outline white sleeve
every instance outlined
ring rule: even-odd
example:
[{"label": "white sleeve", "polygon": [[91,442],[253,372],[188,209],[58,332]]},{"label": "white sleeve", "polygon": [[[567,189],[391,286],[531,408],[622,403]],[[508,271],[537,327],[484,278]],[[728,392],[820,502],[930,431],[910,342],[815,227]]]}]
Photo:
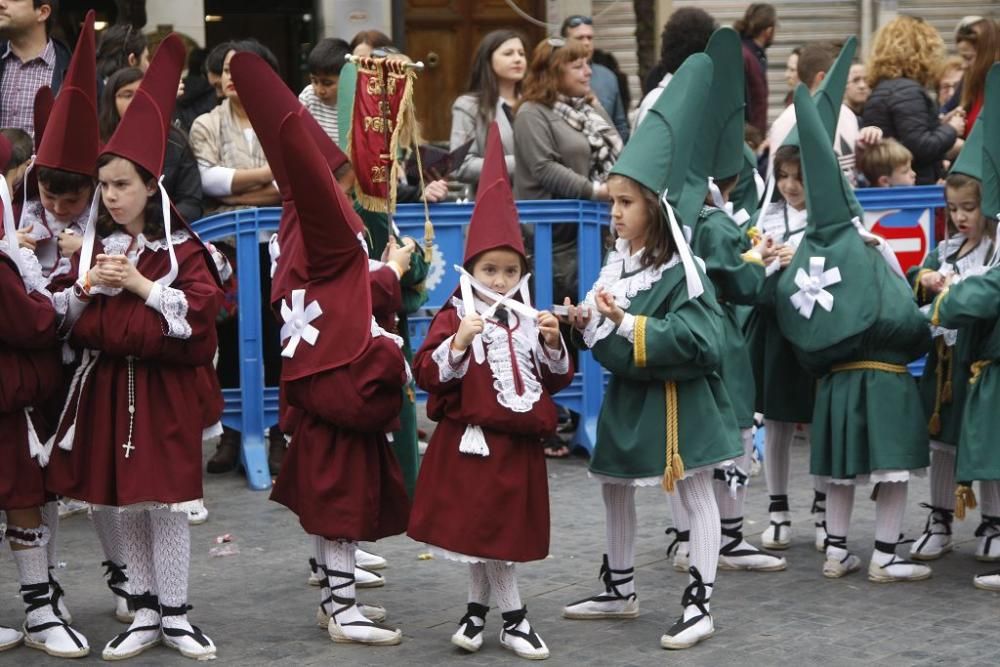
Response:
[{"label": "white sleeve", "polygon": [[213,197],[220,197],[232,195],[232,183],[237,169],[220,166],[206,166],[199,164],[199,171],[201,176],[203,192],[207,195]]}]

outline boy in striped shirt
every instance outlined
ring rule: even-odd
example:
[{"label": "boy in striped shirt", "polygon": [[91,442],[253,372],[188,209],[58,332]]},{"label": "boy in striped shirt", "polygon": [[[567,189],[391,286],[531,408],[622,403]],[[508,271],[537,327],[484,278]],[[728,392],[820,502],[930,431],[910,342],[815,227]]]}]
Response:
[{"label": "boy in striped shirt", "polygon": [[299,96],[299,100],[334,142],[338,141],[337,93],[340,73],[345,61],[345,57],[350,51],[349,45],[342,39],[324,38],[317,43],[310,53],[307,60],[311,83],[304,88]]}]

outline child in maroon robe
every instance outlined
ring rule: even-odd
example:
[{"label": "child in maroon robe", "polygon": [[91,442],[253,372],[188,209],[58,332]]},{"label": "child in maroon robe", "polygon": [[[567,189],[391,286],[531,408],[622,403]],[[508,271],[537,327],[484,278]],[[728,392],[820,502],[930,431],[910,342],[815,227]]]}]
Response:
[{"label": "child in maroon robe", "polygon": [[507,175],[497,124],[490,129],[481,184],[469,229],[459,298],[454,298],[436,316],[414,362],[416,383],[428,392],[427,416],[438,422],[418,476],[408,533],[445,557],[470,564],[469,607],[451,641],[469,652],[480,650],[491,589],[502,612],[501,644],[523,658],[545,659],[550,653],[527,620],[517,587],[514,563],[545,559],[549,549],[549,507],[546,464],[541,441],[555,432],[557,416],[551,395],[571,383],[572,365],[553,314],[532,310],[528,296],[525,253],[515,205]]},{"label": "child in maroon robe", "polygon": [[366,618],[355,599],[355,550],[357,541],[371,541],[404,532],[410,509],[400,468],[386,435],[397,428],[403,386],[408,376],[399,338],[382,330],[373,320],[367,258],[361,235],[362,225],[317,146],[310,139],[304,118],[290,111],[280,123],[280,145],[284,164],[295,165],[286,175],[294,208],[298,233],[287,236],[279,260],[288,271],[287,293],[273,305],[282,322],[282,389],[289,406],[299,412],[295,430],[271,497],[296,513],[305,532],[322,540],[326,576],[330,593],[321,606],[321,618],[329,617],[327,629],[334,642],[354,642],[387,646],[401,642],[401,632]]},{"label": "child in maroon robe", "polygon": [[46,483],[51,492],[119,509],[129,592],[136,617],[128,630],[108,642],[101,657],[116,660],[136,655],[161,642],[190,658],[207,659],[215,656],[215,645],[186,619],[190,540],[186,507],[201,497],[201,420],[190,417],[200,414],[202,396],[195,390],[199,368],[210,364],[216,347],[215,320],[222,296],[212,260],[202,242],[180,220],[172,219],[168,197],[156,181],[162,169],[168,127],[184,57],[184,47],[177,35],[168,36],[161,44],[129,108],[96,163],[103,201],[96,218],[89,221],[80,253],[74,257],[75,285],[54,295],[56,308],[72,345],[83,352],[56,433]]},{"label": "child in maroon robe", "polygon": [[[6,180],[0,177],[0,197],[3,205],[4,237],[0,244],[0,312],[5,314],[0,320],[0,434],[0,510],[6,511],[8,524],[5,533],[19,572],[21,594],[26,606],[24,633],[0,626],[0,651],[16,646],[23,638],[27,645],[57,657],[81,657],[90,653],[86,637],[70,628],[68,614],[60,617],[58,586],[50,577],[47,544],[51,533],[42,520],[41,508],[46,499],[42,466],[48,461],[48,451],[39,438],[32,412],[59,389],[62,378],[56,327],[56,315],[41,267],[33,253],[19,248],[13,217],[13,208]],[[10,169],[11,147],[6,138],[0,135],[0,165]]]}]

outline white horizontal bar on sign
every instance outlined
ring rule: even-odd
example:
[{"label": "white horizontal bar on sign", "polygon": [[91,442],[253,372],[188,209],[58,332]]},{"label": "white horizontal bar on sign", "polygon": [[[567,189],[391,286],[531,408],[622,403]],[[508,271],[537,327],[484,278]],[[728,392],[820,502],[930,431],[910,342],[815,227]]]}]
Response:
[{"label": "white horizontal bar on sign", "polygon": [[902,239],[888,239],[888,242],[891,248],[895,253],[910,252],[920,252],[922,243],[920,239],[916,238],[906,238]]}]

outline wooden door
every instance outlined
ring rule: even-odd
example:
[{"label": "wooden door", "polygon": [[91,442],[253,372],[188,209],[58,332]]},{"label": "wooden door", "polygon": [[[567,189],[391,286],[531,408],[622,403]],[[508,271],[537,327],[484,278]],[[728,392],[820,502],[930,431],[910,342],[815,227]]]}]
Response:
[{"label": "wooden door", "polygon": [[[490,31],[503,28],[513,28],[525,34],[529,42],[526,46],[529,58],[534,44],[545,36],[545,31],[520,17],[502,0],[405,0],[405,51],[412,59],[424,61],[425,69],[419,76],[414,93],[424,141],[447,142],[450,134],[451,118],[451,105],[456,97],[465,91],[476,49],[482,37]],[[536,18],[545,18],[545,0],[517,0],[518,7]]]}]

